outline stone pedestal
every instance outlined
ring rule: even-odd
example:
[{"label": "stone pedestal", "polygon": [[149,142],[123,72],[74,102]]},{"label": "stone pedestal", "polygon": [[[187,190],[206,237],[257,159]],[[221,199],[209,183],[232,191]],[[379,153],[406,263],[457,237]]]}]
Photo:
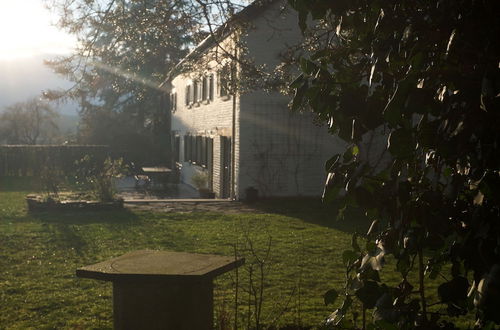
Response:
[{"label": "stone pedestal", "polygon": [[177,329],[182,330],[201,329],[212,329],[213,323],[213,278],[242,265],[245,260],[212,255],[162,251],[143,250],[129,253],[114,259],[78,269],[75,274],[80,277],[109,281],[113,282],[113,302],[114,324],[115,329]]}]

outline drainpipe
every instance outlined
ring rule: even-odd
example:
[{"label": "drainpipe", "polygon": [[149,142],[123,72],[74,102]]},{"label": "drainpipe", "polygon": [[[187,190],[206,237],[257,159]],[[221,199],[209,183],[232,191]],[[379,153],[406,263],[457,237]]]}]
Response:
[{"label": "drainpipe", "polygon": [[[233,93],[232,104],[232,132],[231,155],[231,182],[230,197],[233,201],[236,198],[235,193],[235,161],[236,139],[236,112],[237,104],[236,100],[237,94],[237,63],[232,64],[231,77]],[[237,44],[235,41],[234,58],[231,62],[236,62],[237,57],[238,55]]]},{"label": "drainpipe", "polygon": [[[172,106],[170,96],[173,87],[170,78],[168,81],[164,81],[159,87],[160,93],[159,108],[159,116],[164,116],[164,125],[159,130],[167,130],[168,133],[165,137],[165,152],[167,156],[166,163],[167,166],[173,169],[176,166],[173,160],[172,147],[172,111],[171,113]],[[162,122],[162,119],[159,120]]]}]

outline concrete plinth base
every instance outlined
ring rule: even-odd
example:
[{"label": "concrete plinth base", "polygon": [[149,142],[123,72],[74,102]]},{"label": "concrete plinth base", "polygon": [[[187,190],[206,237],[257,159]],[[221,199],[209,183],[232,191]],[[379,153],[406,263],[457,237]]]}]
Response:
[{"label": "concrete plinth base", "polygon": [[109,281],[113,282],[113,296],[114,328],[120,330],[137,329],[208,330],[213,328],[213,278],[221,274],[240,266],[244,263],[244,259],[235,259],[228,257],[178,252],[143,250],[133,252],[96,264],[80,268],[76,271],[76,275],[80,277]]},{"label": "concrete plinth base", "polygon": [[213,285],[211,280],[204,281],[149,283],[130,281],[123,281],[113,282],[113,302],[114,326],[116,330],[149,329],[153,330],[167,329],[190,330],[194,329],[205,330],[212,329],[213,319]]}]

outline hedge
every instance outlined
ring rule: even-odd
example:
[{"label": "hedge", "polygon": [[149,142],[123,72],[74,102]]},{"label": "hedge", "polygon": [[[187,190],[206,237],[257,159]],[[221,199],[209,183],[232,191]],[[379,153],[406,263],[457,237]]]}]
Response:
[{"label": "hedge", "polygon": [[75,162],[86,155],[90,155],[95,159],[103,159],[109,155],[109,147],[104,145],[5,145],[0,147],[0,176],[38,176],[46,165],[58,170],[65,174],[71,174],[75,172]]}]

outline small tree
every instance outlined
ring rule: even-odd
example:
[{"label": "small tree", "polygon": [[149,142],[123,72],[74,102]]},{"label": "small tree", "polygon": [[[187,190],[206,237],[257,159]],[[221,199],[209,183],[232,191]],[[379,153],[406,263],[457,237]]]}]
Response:
[{"label": "small tree", "polygon": [[58,134],[58,128],[56,122],[58,114],[48,103],[37,98],[34,98],[27,101],[14,104],[8,107],[0,116],[0,141],[9,144],[26,144],[33,145],[41,143],[51,143]]},{"label": "small tree", "polygon": [[106,202],[115,200],[116,191],[114,184],[114,180],[121,177],[127,173],[128,167],[123,162],[122,158],[114,160],[109,157],[101,161],[94,159],[91,156],[87,155],[80,160],[75,164],[78,166],[77,183],[86,188],[90,188],[93,193],[98,200]]}]

